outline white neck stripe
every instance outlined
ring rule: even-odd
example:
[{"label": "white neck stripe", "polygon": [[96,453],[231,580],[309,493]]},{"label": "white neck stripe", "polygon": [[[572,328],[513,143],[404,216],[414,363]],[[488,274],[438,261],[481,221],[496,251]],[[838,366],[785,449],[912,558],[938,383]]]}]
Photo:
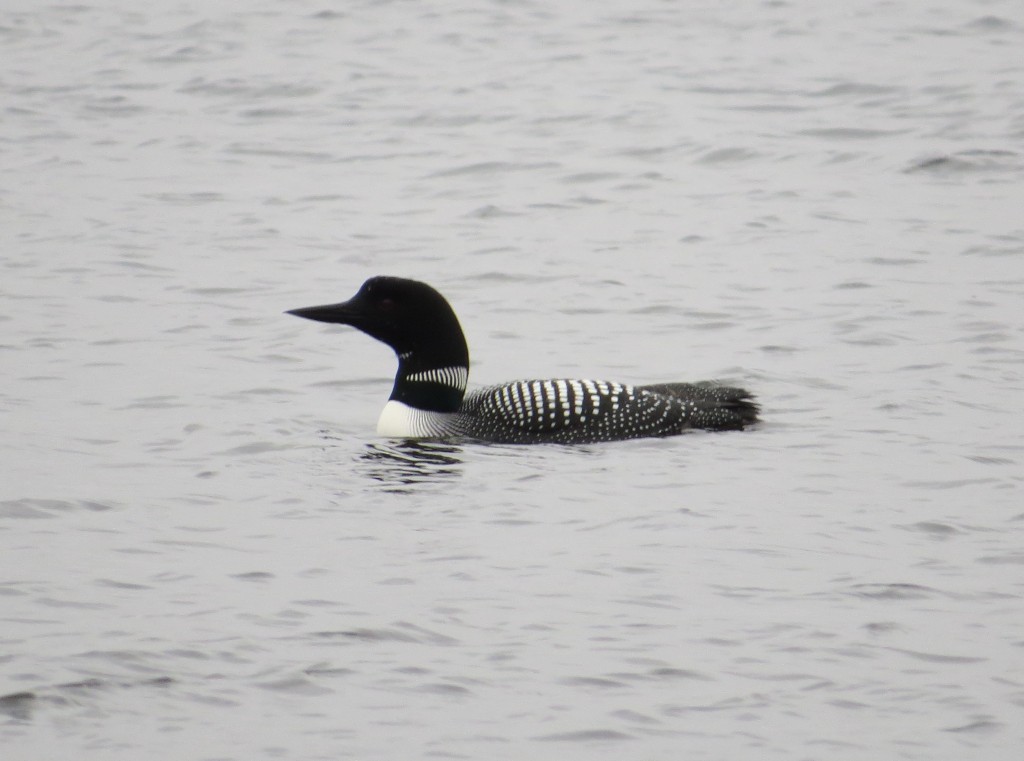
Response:
[{"label": "white neck stripe", "polygon": [[468,381],[468,368],[459,366],[438,368],[414,373],[403,376],[403,380],[415,382],[433,382],[465,391]]}]

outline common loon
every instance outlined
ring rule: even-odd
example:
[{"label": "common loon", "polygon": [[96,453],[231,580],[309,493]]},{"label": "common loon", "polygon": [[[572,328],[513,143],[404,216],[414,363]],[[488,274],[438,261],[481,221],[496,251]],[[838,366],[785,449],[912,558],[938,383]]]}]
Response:
[{"label": "common loon", "polygon": [[350,325],[389,345],[396,352],[399,363],[392,394],[379,419],[377,431],[383,436],[413,438],[464,438],[503,443],[583,443],[676,435],[688,429],[737,430],[757,422],[758,407],[747,390],[704,382],[633,386],[609,381],[562,379],[513,381],[467,392],[469,357],[465,337],[453,309],[439,292],[421,281],[381,276],[367,280],[352,299],[341,303],[289,310],[289,314],[322,322]]}]

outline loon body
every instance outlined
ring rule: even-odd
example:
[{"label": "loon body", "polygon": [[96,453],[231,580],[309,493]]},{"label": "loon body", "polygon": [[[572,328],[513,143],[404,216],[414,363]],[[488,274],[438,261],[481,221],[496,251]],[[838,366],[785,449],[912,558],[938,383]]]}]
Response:
[{"label": "loon body", "polygon": [[378,422],[378,433],[391,437],[422,438],[464,438],[503,443],[583,443],[675,435],[689,429],[738,430],[757,422],[758,408],[749,392],[708,382],[634,386],[608,381],[567,379],[523,380],[490,386],[467,393],[469,357],[465,338],[457,317],[443,296],[426,283],[394,277],[375,277],[367,280],[353,298],[343,303],[289,310],[290,314],[322,322],[350,325],[391,346],[400,360],[392,392]]}]

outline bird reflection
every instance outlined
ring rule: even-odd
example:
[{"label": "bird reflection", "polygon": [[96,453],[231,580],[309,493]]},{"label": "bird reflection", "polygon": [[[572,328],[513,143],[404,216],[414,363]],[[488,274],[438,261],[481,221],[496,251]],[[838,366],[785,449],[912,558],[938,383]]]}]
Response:
[{"label": "bird reflection", "polygon": [[398,492],[413,491],[407,487],[428,484],[437,484],[462,475],[462,448],[446,442],[418,440],[406,440],[399,442],[366,444],[366,450],[358,457],[367,466],[366,475]]}]

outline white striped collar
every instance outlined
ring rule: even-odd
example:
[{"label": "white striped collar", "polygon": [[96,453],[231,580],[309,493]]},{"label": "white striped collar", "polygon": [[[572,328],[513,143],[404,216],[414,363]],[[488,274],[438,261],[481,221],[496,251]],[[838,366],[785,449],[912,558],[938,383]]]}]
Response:
[{"label": "white striped collar", "polygon": [[462,390],[465,390],[468,383],[468,368],[460,366],[451,366],[416,372],[403,376],[403,380],[414,382],[431,382]]}]

